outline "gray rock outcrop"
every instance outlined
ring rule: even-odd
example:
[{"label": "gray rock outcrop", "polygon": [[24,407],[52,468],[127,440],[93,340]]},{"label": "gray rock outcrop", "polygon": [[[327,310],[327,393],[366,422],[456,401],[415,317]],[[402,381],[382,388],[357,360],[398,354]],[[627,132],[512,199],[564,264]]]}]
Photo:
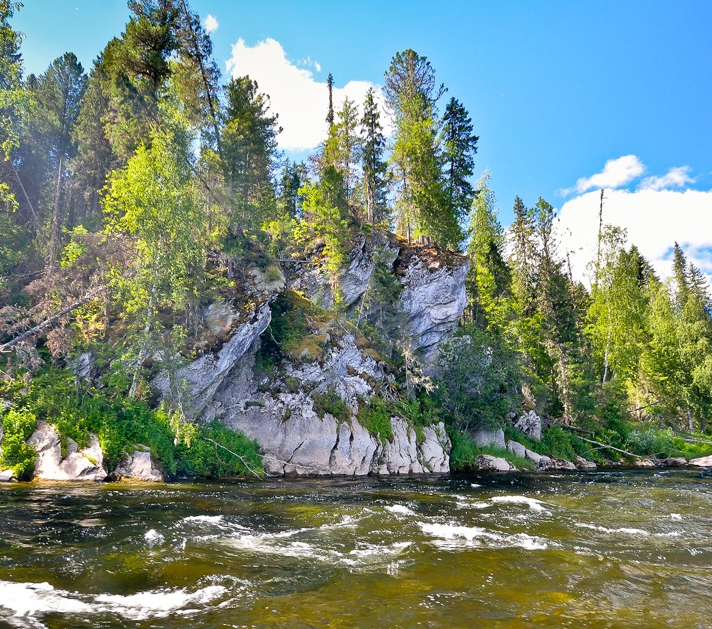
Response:
[{"label": "gray rock outcrop", "polygon": [[695,467],[712,467],[712,455],[707,456],[695,458],[688,461],[688,465]]},{"label": "gray rock outcrop", "polygon": [[425,365],[435,362],[440,341],[455,329],[467,303],[465,284],[468,268],[467,263],[463,260],[456,266],[449,266],[441,261],[429,262],[425,259],[414,256],[406,268],[401,282],[403,287],[399,300],[399,308],[406,315],[409,334],[414,348],[420,350]]},{"label": "gray rock outcrop", "polygon": [[215,393],[224,383],[227,377],[249,352],[253,353],[259,345],[259,337],[267,328],[271,320],[270,304],[265,301],[256,311],[250,320],[237,324],[240,318],[239,314],[223,304],[209,306],[206,313],[208,323],[213,333],[222,332],[229,335],[228,340],[222,345],[217,353],[207,352],[185,367],[178,370],[173,383],[166,374],[161,374],[151,385],[165,396],[171,394],[172,384],[179,383],[182,390],[185,386],[190,393],[189,415],[196,417],[202,414],[213,399]]},{"label": "gray rock outcrop", "polygon": [[60,438],[53,426],[43,421],[39,421],[34,432],[27,442],[37,450],[34,475],[36,479],[59,481],[100,481],[105,480],[108,474],[103,462],[103,454],[96,435],[91,434],[89,440],[89,446],[80,450],[77,443],[71,439],[67,439],[66,457],[62,457],[62,448]]},{"label": "gray rock outcrop", "polygon": [[516,468],[510,464],[507,460],[503,458],[485,454],[482,454],[477,456],[476,463],[479,470],[486,471],[505,472],[515,470]]},{"label": "gray rock outcrop", "polygon": [[142,482],[162,482],[166,480],[161,466],[155,461],[151,455],[150,450],[138,447],[131,455],[125,455],[117,467],[111,474],[111,478],[115,480],[132,480]]},{"label": "gray rock outcrop", "polygon": [[479,446],[493,446],[501,448],[505,448],[506,446],[504,433],[502,429],[479,428],[472,431],[471,435],[475,444]]},{"label": "gray rock outcrop", "polygon": [[518,417],[514,416],[513,426],[515,429],[521,431],[530,438],[536,441],[540,441],[542,427],[541,420],[536,411],[531,410]]}]

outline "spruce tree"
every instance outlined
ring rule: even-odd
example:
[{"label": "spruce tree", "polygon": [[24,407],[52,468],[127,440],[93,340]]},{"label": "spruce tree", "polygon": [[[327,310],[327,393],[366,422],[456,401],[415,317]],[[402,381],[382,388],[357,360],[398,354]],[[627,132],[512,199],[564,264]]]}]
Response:
[{"label": "spruce tree", "polygon": [[384,154],[386,142],[380,120],[380,116],[373,89],[369,88],[364,102],[363,117],[361,121],[361,128],[363,185],[366,208],[366,218],[375,232],[376,224],[387,219],[386,188],[386,178],[387,166],[384,160]]}]

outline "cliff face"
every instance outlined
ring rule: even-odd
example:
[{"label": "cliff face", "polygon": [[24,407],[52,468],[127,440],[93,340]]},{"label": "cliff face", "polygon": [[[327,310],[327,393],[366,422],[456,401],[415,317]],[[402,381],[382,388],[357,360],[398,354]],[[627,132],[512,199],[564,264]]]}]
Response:
[{"label": "cliff face", "polygon": [[[418,431],[402,417],[392,416],[388,435],[373,434],[358,421],[359,410],[373,397],[385,394],[394,381],[381,357],[354,325],[328,312],[337,305],[347,313],[356,313],[371,289],[377,264],[388,267],[400,286],[396,305],[414,350],[420,350],[424,364],[434,359],[439,341],[455,327],[465,305],[464,279],[468,269],[462,258],[452,256],[450,265],[427,248],[409,247],[392,236],[362,239],[352,250],[345,268],[333,278],[319,263],[317,255],[286,270],[290,309],[305,308],[299,293],[319,307],[300,314],[305,324],[298,339],[274,339],[271,323],[273,302],[284,289],[281,280],[263,290],[247,289],[258,297],[251,317],[242,319],[225,304],[211,305],[205,319],[214,321],[215,332],[228,338],[217,353],[203,355],[176,375],[189,386],[193,414],[205,422],[216,418],[256,440],[261,448],[267,473],[297,475],[342,475],[436,473],[449,472],[449,443],[443,424],[422,427]],[[280,358],[275,362],[265,361],[264,343],[280,344]],[[166,378],[155,381],[158,389],[168,391]]]},{"label": "cliff face", "polygon": [[[410,246],[389,234],[370,238],[363,237],[352,250],[342,272],[331,274],[321,265],[318,251],[309,259],[287,264],[281,270],[274,264],[248,270],[233,296],[205,307],[201,334],[193,341],[198,357],[171,375],[160,373],[151,384],[161,397],[180,395],[189,417],[206,423],[216,419],[258,441],[267,473],[281,475],[342,475],[448,473],[450,444],[443,424],[414,426],[391,405],[383,405],[381,399],[395,400],[402,396],[392,368],[356,325],[350,322],[365,323],[361,316],[382,299],[390,300],[388,314],[380,333],[408,343],[425,367],[435,359],[439,342],[455,328],[465,306],[465,260],[457,255],[444,258],[432,248]],[[59,437],[50,425],[40,425],[29,441],[38,452],[37,478],[79,480],[129,477],[160,481],[162,474],[147,452],[139,448],[114,470],[107,471],[95,435],[88,449],[81,450],[72,442],[67,453],[62,452]],[[90,354],[78,360],[77,377],[93,367]],[[380,407],[381,417],[374,425],[363,412]],[[387,297],[376,288],[388,286]]]}]

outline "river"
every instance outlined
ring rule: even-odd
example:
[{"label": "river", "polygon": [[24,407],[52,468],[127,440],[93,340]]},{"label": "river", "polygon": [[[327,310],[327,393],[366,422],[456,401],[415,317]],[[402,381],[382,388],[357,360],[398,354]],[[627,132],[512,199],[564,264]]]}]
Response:
[{"label": "river", "polygon": [[0,626],[56,629],[133,627],[144,628],[416,628],[502,628],[553,627],[602,628],[711,627],[712,619],[712,477],[703,472],[661,470],[426,478],[295,480],[154,485],[78,485],[18,484],[0,486]]}]

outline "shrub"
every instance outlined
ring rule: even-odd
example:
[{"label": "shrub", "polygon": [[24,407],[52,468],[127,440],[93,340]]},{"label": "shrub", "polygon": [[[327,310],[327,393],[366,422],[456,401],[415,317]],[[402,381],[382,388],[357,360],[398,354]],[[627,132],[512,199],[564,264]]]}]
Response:
[{"label": "shrub", "polygon": [[346,404],[332,388],[321,394],[317,393],[312,395],[314,410],[322,419],[327,412],[337,419],[338,422],[345,422],[349,420],[351,416],[349,408]]},{"label": "shrub", "polygon": [[358,420],[361,425],[368,430],[369,434],[377,438],[383,444],[394,439],[391,421],[392,412],[385,402],[379,398],[374,397],[369,400],[367,404],[360,407],[358,414]]},{"label": "shrub", "polygon": [[180,474],[210,478],[248,475],[253,474],[262,475],[264,472],[257,443],[245,436],[242,432],[230,429],[215,419],[209,426],[199,426],[189,445],[183,442],[176,447],[177,471]]},{"label": "shrub", "polygon": [[17,410],[11,407],[2,418],[2,423],[4,434],[2,442],[2,457],[0,457],[0,465],[5,468],[12,468],[18,480],[27,480],[31,477],[37,455],[36,449],[24,442],[31,436],[36,424],[36,415],[23,409]]},{"label": "shrub", "polygon": [[455,430],[451,430],[449,434],[452,444],[452,449],[450,455],[450,464],[452,471],[469,471],[477,469],[477,457],[483,454],[504,458],[518,469],[534,469],[534,464],[530,461],[514,454],[508,450],[494,446],[479,446],[465,433]]}]

